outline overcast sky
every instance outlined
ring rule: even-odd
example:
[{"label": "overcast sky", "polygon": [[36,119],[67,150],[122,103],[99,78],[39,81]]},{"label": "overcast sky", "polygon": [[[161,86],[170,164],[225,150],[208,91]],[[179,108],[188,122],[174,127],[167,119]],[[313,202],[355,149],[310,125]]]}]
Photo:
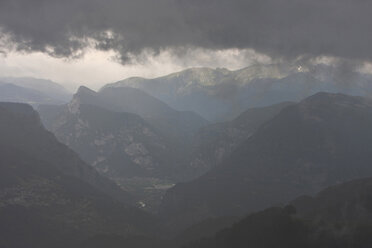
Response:
[{"label": "overcast sky", "polygon": [[97,87],[101,84],[134,75],[150,77],[161,75],[188,67],[199,66],[224,67],[235,69],[257,62],[266,62],[271,59],[276,61],[314,58],[321,56],[330,56],[361,63],[372,61],[372,33],[369,29],[372,25],[372,1],[366,0],[104,0],[0,0],[0,76],[26,76],[45,77],[61,82],[75,82]]}]

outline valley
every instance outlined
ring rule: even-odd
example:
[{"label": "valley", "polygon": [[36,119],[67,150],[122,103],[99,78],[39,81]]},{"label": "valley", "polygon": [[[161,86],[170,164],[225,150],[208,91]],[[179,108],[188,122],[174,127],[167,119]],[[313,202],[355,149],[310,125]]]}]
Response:
[{"label": "valley", "polygon": [[[0,220],[4,223],[15,223],[22,230],[22,241],[14,238],[20,232],[7,229],[6,224],[0,225],[1,230],[8,233],[0,243],[23,246],[25,242],[37,243],[39,247],[47,247],[56,242],[73,247],[100,247],[107,244],[111,247],[162,247],[226,247],[237,240],[240,245],[250,242],[261,242],[254,233],[265,233],[265,223],[283,223],[289,228],[299,228],[298,234],[283,233],[282,239],[275,241],[286,247],[305,245],[315,247],[324,241],[314,236],[314,230],[324,230],[329,243],[339,234],[334,225],[339,221],[345,221],[344,227],[353,230],[351,236],[343,236],[351,245],[359,235],[365,235],[360,229],[364,224],[369,226],[369,181],[372,176],[371,151],[372,100],[368,97],[342,94],[335,88],[322,92],[328,83],[318,81],[319,86],[309,91],[298,86],[296,97],[283,95],[280,91],[267,92],[262,99],[267,105],[255,104],[227,120],[217,122],[193,112],[193,108],[177,109],[138,88],[132,88],[127,85],[110,85],[97,92],[83,86],[65,103],[40,102],[32,107],[21,103],[0,103],[1,164],[3,177],[0,189]],[[294,82],[290,79],[299,75],[286,74],[277,84],[291,86]],[[32,221],[26,226],[16,219],[17,214]],[[252,235],[250,241],[237,235],[241,230]],[[192,80],[201,75],[200,82],[207,82],[204,74],[195,74],[192,70]],[[255,80],[264,80],[253,76],[247,87],[253,87]],[[211,80],[221,77],[208,70]],[[39,225],[43,228],[30,234],[35,225]],[[329,224],[324,227],[314,220],[322,220]],[[46,233],[51,233],[49,240],[42,237]],[[340,209],[347,206],[348,211],[343,213]],[[216,240],[222,240],[221,246],[217,246]]]},{"label": "valley", "polygon": [[202,0],[0,0],[0,248],[372,248],[372,1],[362,0]]}]

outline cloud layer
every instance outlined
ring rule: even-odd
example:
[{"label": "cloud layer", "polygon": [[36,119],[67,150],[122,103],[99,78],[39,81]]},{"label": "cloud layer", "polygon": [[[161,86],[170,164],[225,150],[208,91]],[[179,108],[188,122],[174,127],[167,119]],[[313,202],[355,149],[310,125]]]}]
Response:
[{"label": "cloud layer", "polygon": [[3,45],[24,51],[40,51],[59,57],[78,57],[87,46],[103,50],[114,50],[120,55],[119,59],[123,62],[140,59],[139,54],[156,54],[165,50],[187,52],[189,48],[200,48],[212,50],[221,50],[234,48],[243,49],[250,48],[275,58],[296,58],[300,56],[312,56],[327,55],[360,60],[372,60],[372,33],[370,29],[372,22],[372,1],[364,0],[202,0],[81,0],[0,0],[0,23]]}]

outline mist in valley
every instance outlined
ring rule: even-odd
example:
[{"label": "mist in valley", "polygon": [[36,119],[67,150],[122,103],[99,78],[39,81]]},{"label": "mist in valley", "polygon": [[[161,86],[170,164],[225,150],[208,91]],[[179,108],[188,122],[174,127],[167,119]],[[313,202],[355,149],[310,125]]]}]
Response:
[{"label": "mist in valley", "polygon": [[372,95],[371,4],[366,1],[239,1],[205,1],[161,0],[119,1],[55,0],[47,1],[1,0],[0,5],[0,247],[9,248],[107,248],[178,248],[241,247],[264,248],[319,247],[363,248],[372,246]]}]

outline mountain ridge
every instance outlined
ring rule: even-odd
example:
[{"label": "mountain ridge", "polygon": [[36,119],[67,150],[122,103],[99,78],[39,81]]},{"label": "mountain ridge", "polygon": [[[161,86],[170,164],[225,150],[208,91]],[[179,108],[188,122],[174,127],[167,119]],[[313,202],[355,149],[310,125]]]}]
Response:
[{"label": "mountain ridge", "polygon": [[193,218],[198,219],[206,217],[220,216],[226,214],[242,214],[285,202],[303,194],[312,194],[330,185],[370,175],[372,170],[365,164],[372,160],[371,151],[368,145],[372,140],[372,134],[368,129],[372,122],[372,100],[360,97],[353,97],[340,94],[319,93],[296,104],[288,106],[272,119],[259,128],[256,132],[241,145],[222,163],[194,181],[178,184],[166,193],[163,203],[163,211],[165,215],[169,214],[176,223],[185,221],[190,222]]},{"label": "mountain ridge", "polygon": [[341,93],[365,96],[372,93],[372,79],[370,75],[356,72],[349,76],[356,82],[349,84],[339,77],[339,72],[332,67],[323,64],[311,66],[304,66],[284,64],[270,64],[268,65],[254,65],[234,71],[224,69],[198,68],[193,68],[152,79],[136,78],[125,79],[115,83],[108,84],[101,89],[109,88],[132,87],[141,89],[163,101],[172,107],[179,110],[191,110],[211,121],[227,121],[235,118],[244,111],[249,108],[262,107],[286,101],[299,101],[318,92],[326,91],[330,93]]}]

